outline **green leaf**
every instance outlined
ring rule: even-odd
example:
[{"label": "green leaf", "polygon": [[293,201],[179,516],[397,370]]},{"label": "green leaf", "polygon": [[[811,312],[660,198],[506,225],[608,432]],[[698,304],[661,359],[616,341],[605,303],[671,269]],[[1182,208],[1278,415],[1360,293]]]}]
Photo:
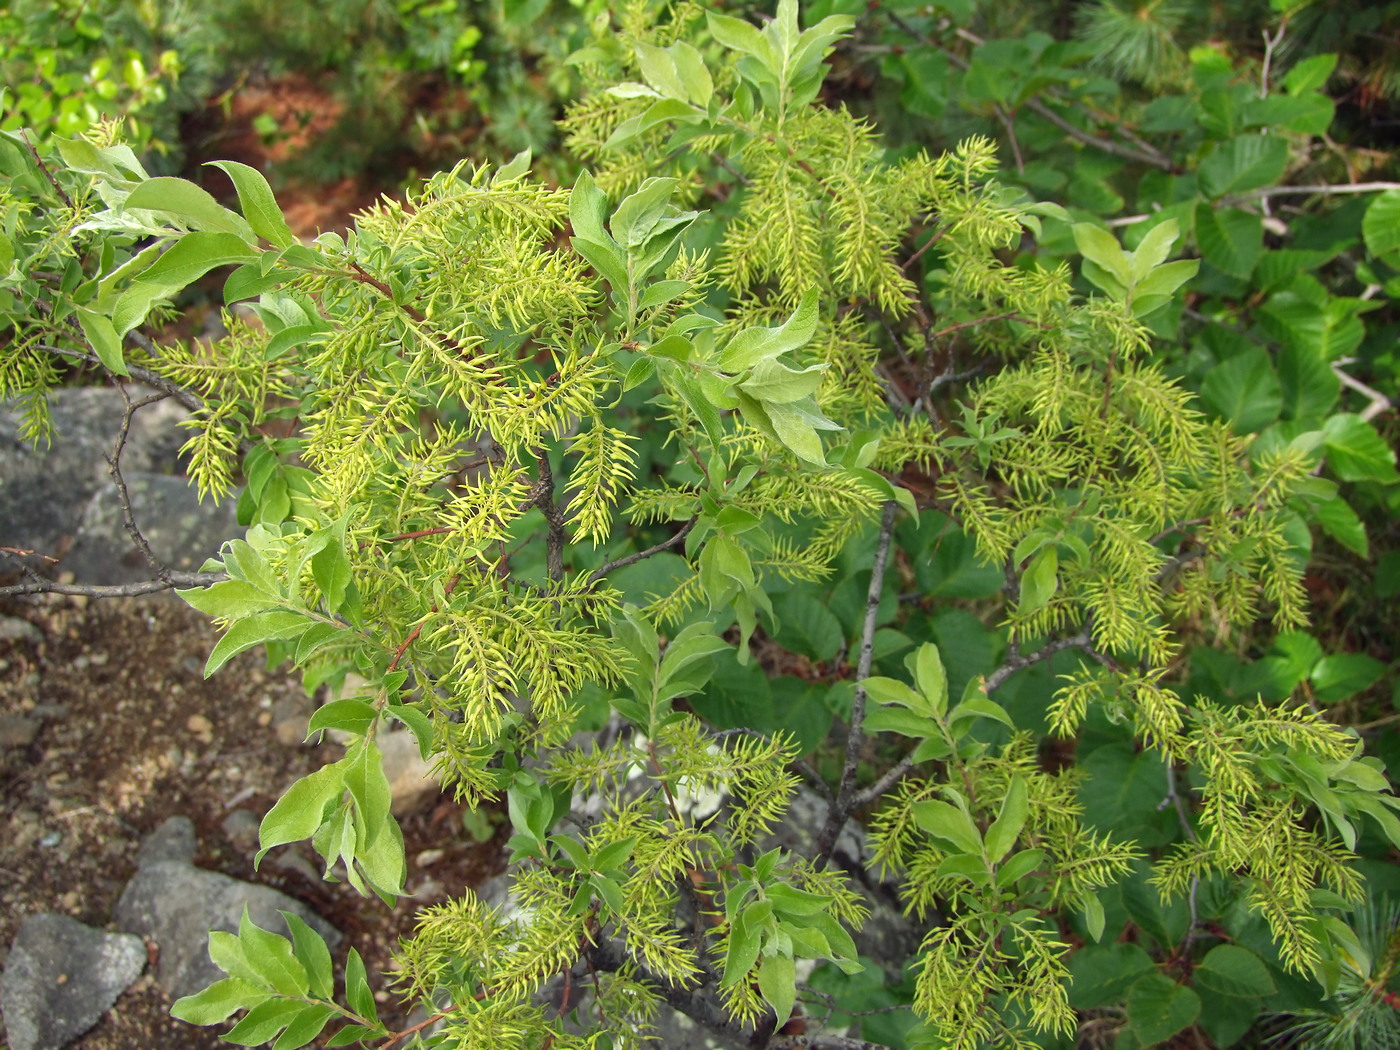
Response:
[{"label": "green leaf", "polygon": [[761,361],[796,349],[806,344],[815,331],[818,318],[818,298],[815,290],[809,290],[803,297],[799,305],[786,322],[775,328],[756,326],[745,328],[733,337],[717,357],[718,366],[729,373],[736,373],[755,366]]},{"label": "green leaf", "polygon": [[233,235],[244,245],[253,240],[251,227],[243,218],[223,207],[204,189],[186,180],[172,177],[154,177],[140,184],[126,199],[123,208],[150,210],[173,218],[182,225],[196,230],[221,232]]},{"label": "green leaf", "polygon": [[731,924],[721,987],[730,987],[746,977],[758,958],[762,945],[763,925],[750,919],[756,919],[758,914],[751,905],[737,914]]},{"label": "green leaf", "polygon": [[913,670],[916,683],[920,692],[928,701],[927,712],[936,717],[941,716],[947,710],[948,698],[948,685],[946,672],[937,645],[926,641],[913,655]]},{"label": "green leaf", "polygon": [[1000,862],[1011,850],[1025,825],[1029,811],[1027,790],[1024,778],[1018,774],[1013,776],[997,818],[988,829],[985,838],[986,855],[992,864]]},{"label": "green leaf", "polygon": [[1283,406],[1282,388],[1267,351],[1259,347],[1251,347],[1213,368],[1201,384],[1201,397],[1215,414],[1229,422],[1233,431],[1238,434],[1257,433],[1276,420]]},{"label": "green leaf", "polygon": [[1340,381],[1324,355],[1316,349],[1290,341],[1283,346],[1277,357],[1277,371],[1282,397],[1282,416],[1287,419],[1320,423],[1329,415],[1337,403],[1340,391]]},{"label": "green leaf", "polygon": [[794,960],[790,956],[779,954],[764,959],[757,972],[757,984],[764,999],[772,1008],[776,1017],[776,1025],[779,1029],[786,1024],[792,1012],[796,996],[796,981]]},{"label": "green leaf", "polygon": [[360,741],[345,758],[344,783],[355,803],[359,824],[365,832],[364,846],[372,846],[386,826],[391,823],[390,810],[392,798],[379,749],[373,741],[368,739]]},{"label": "green leaf", "polygon": [[1390,189],[1376,196],[1368,205],[1362,221],[1362,233],[1368,252],[1378,257],[1392,254],[1400,249],[1400,190]]},{"label": "green leaf", "polygon": [[362,958],[353,946],[349,951],[345,968],[346,1000],[349,1005],[361,1019],[377,1023],[378,1017],[374,997],[367,980],[366,970]]},{"label": "green leaf", "polygon": [[570,243],[574,250],[606,280],[613,290],[621,295],[625,295],[628,285],[626,259],[621,250],[609,239],[605,242],[594,242],[581,237],[573,237]]},{"label": "green leaf", "polygon": [[827,607],[809,593],[795,591],[775,599],[774,608],[780,627],[776,635],[776,641],[791,651],[817,661],[829,660],[836,656],[844,641],[844,635],[839,621]]},{"label": "green leaf", "polygon": [[1239,209],[1217,208],[1206,202],[1198,204],[1196,215],[1196,235],[1198,245],[1204,260],[1230,276],[1244,279],[1250,276],[1263,250],[1263,227],[1261,217]]},{"label": "green leaf", "polygon": [[938,713],[924,695],[899,680],[881,676],[874,676],[863,680],[859,684],[865,689],[868,696],[879,704],[900,706],[929,717]]},{"label": "green leaf", "polygon": [[295,1050],[313,1041],[329,1021],[338,1014],[331,1006],[318,1003],[308,1003],[301,1006],[300,1011],[288,1021],[286,1029],[273,1045],[273,1050]]},{"label": "green leaf", "polygon": [[319,934],[294,913],[286,911],[280,911],[292,937],[294,955],[308,973],[311,993],[317,997],[328,1000],[334,995],[334,976],[331,956],[328,947]]},{"label": "green leaf", "polygon": [[938,800],[926,800],[912,804],[911,811],[916,824],[923,830],[948,843],[961,852],[980,856],[983,849],[982,837],[970,816],[960,808]]},{"label": "green leaf", "polygon": [[1156,965],[1143,947],[1132,943],[1112,943],[1106,945],[1090,946],[1072,954],[1068,961],[1071,978],[1068,992],[1070,1005],[1076,1009],[1085,1010],[1121,1001],[1130,986],[1145,975],[1156,973]]},{"label": "green leaf", "polygon": [[1360,653],[1346,653],[1326,656],[1319,660],[1310,675],[1318,702],[1334,703],[1345,699],[1374,685],[1386,673],[1386,665],[1368,655]]},{"label": "green leaf", "polygon": [[1235,997],[1262,997],[1274,994],[1276,986],[1264,961],[1252,951],[1238,945],[1222,944],[1211,949],[1193,972],[1195,982],[1220,994]]},{"label": "green leaf", "polygon": [[232,657],[255,646],[271,641],[287,639],[299,636],[314,622],[302,614],[283,610],[272,610],[234,623],[214,647],[207,661],[204,673],[206,678],[210,677]]},{"label": "green leaf", "polygon": [[1101,941],[1104,930],[1106,918],[1104,907],[1097,894],[1091,891],[1084,897],[1084,918],[1087,932],[1092,940],[1096,942]]},{"label": "green leaf", "polygon": [[1164,1041],[1191,1024],[1200,1013],[1201,1002],[1194,991],[1179,984],[1162,974],[1151,974],[1141,978],[1132,985],[1127,994],[1127,1012],[1129,1029],[1146,1045]]},{"label": "green leaf", "polygon": [[1202,194],[1212,199],[1276,184],[1282,177],[1288,163],[1288,141],[1281,137],[1265,135],[1239,135],[1220,142],[1201,164],[1198,173]]},{"label": "green leaf", "polygon": [[240,619],[279,607],[283,604],[281,600],[259,589],[254,584],[241,580],[232,579],[219,582],[207,587],[176,591],[178,595],[194,608],[213,618]]},{"label": "green leaf", "polygon": [[[589,171],[581,171],[570,194],[570,220],[575,236],[595,245],[615,248],[615,243],[605,231],[604,222],[607,216],[607,198],[597,187]],[[623,262],[625,267],[625,261],[619,254],[618,259]]]},{"label": "green leaf", "polygon": [[252,921],[245,904],[239,927],[238,937],[243,946],[246,959],[258,976],[283,995],[291,997],[304,996],[309,990],[309,976],[306,969],[294,955],[291,942],[286,938],[261,928]]},{"label": "green leaf", "polygon": [[1324,88],[1336,67],[1338,60],[1338,55],[1334,53],[1324,53],[1305,58],[1293,66],[1284,77],[1284,88],[1290,95],[1299,95]]},{"label": "green leaf", "polygon": [[783,883],[776,883],[766,888],[766,896],[773,904],[775,913],[788,917],[817,915],[828,909],[832,901],[832,896],[804,891]]},{"label": "green leaf", "polygon": [[1037,553],[1023,572],[1021,578],[1018,611],[1023,615],[1039,610],[1045,606],[1058,588],[1058,551],[1053,545],[1047,545]]},{"label": "green leaf", "polygon": [[937,723],[931,719],[908,711],[882,707],[868,713],[862,727],[867,732],[893,732],[916,739],[936,738],[941,740],[941,734]]},{"label": "green leaf", "polygon": [[79,308],[76,312],[85,337],[104,366],[116,375],[127,376],[129,372],[125,363],[121,339],[112,321],[106,316],[86,308]]},{"label": "green leaf", "polygon": [[360,735],[365,733],[378,717],[378,713],[373,705],[365,700],[357,698],[346,698],[331,702],[321,707],[313,714],[308,727],[308,735],[325,730],[336,730]]},{"label": "green leaf", "polygon": [[1395,467],[1396,460],[1395,451],[1382,439],[1373,426],[1356,414],[1336,414],[1327,420],[1323,428],[1328,466],[1335,475],[1345,481],[1377,481],[1388,485],[1400,479]]},{"label": "green leaf", "polygon": [[180,998],[172,1004],[170,1012],[172,1016],[195,1025],[209,1025],[219,1023],[238,1010],[247,1009],[269,998],[271,994],[264,988],[241,979],[231,977],[213,983],[198,993]]},{"label": "green leaf", "polygon": [[339,801],[344,789],[343,761],[327,765],[295,782],[283,795],[262,820],[259,835],[261,848],[255,858],[255,867],[268,850],[278,845],[311,837],[326,820],[326,812]]},{"label": "green leaf", "polygon": [[1363,558],[1369,557],[1369,545],[1365,525],[1347,502],[1338,497],[1319,504],[1313,511],[1313,517],[1325,532],[1348,549]]},{"label": "green leaf", "polygon": [[216,267],[249,262],[259,254],[236,235],[223,232],[196,232],[185,235],[140,275],[136,282],[121,295],[115,306],[112,319],[118,335],[123,337],[144,320],[152,305],[159,300],[169,298]]},{"label": "green leaf", "polygon": [[667,177],[652,177],[646,179],[638,189],[619,203],[610,222],[611,235],[622,248],[627,249],[639,247],[650,237],[657,224],[671,207],[671,198],[678,183],[678,179]]},{"label": "green leaf", "polygon": [[209,161],[210,166],[217,167],[229,175],[239,196],[240,206],[252,231],[278,248],[286,249],[294,243],[295,239],[265,177],[256,169],[239,161]]},{"label": "green leaf", "polygon": [[1038,849],[1026,849],[1016,853],[998,867],[996,873],[996,881],[998,888],[1010,888],[1022,878],[1038,869],[1042,864],[1046,856],[1045,851]]},{"label": "green leaf", "polygon": [[228,1032],[222,1037],[225,1041],[243,1046],[257,1046],[268,1042],[288,1025],[301,1010],[304,1004],[295,999],[278,998],[266,1001],[254,1007]]},{"label": "green leaf", "polygon": [[1074,239],[1080,253],[1114,278],[1124,290],[1133,282],[1132,265],[1116,238],[1108,231],[1089,223],[1077,223],[1072,228]]}]

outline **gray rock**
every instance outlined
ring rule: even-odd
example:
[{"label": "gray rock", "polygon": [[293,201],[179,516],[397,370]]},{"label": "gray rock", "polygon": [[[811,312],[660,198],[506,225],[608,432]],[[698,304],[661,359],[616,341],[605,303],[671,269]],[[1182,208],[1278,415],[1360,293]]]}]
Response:
[{"label": "gray rock", "polygon": [[410,731],[395,730],[379,734],[378,742],[383,756],[383,768],[389,783],[391,795],[391,810],[394,816],[402,818],[416,811],[441,794],[441,786],[432,774],[432,763],[422,758],[416,739]]},{"label": "gray rock", "polygon": [[[124,475],[135,521],[158,559],[173,570],[196,571],[207,558],[217,553],[224,541],[240,534],[234,500],[226,499],[216,506],[210,498],[201,503],[196,490],[183,478],[125,471]],[[84,511],[72,549],[61,563],[64,571],[71,571],[80,583],[119,584],[152,579],[152,567],[133,542],[125,526],[115,484],[109,481],[95,492]]]},{"label": "gray rock", "polygon": [[40,725],[40,720],[30,715],[14,714],[12,715],[0,715],[0,748],[15,748],[28,746],[36,738]]},{"label": "gray rock", "polygon": [[137,853],[136,860],[138,868],[164,861],[192,863],[197,847],[194,825],[188,817],[175,816],[169,818],[143,842]]},{"label": "gray rock", "polygon": [[[54,433],[50,442],[37,446],[21,437],[27,421],[22,402],[0,402],[0,544],[36,552],[31,564],[44,567],[43,555],[58,556],[65,540],[76,532],[90,497],[109,479],[106,455],[111,451],[125,407],[121,394],[110,387],[63,388],[52,392],[49,401]],[[134,416],[122,458],[123,471],[164,474],[179,470],[179,449],[189,435],[175,425],[189,413],[170,399],[141,409]],[[132,386],[131,397],[138,400],[151,392],[144,387]]]},{"label": "gray rock", "polygon": [[44,636],[38,627],[28,621],[18,617],[6,616],[0,616],[0,641],[9,642],[17,642],[21,641],[35,645],[42,644]]},{"label": "gray rock", "polygon": [[146,948],[139,937],[101,932],[62,915],[43,913],[26,918],[11,948],[0,981],[0,1004],[3,1008],[10,1050],[58,1050],[89,1030],[141,972],[147,960]]},{"label": "gray rock", "polygon": [[250,918],[259,926],[285,936],[289,932],[278,911],[293,912],[321,935],[333,949],[341,939],[338,932],[301,902],[272,888],[250,883],[174,861],[160,861],[141,867],[123,891],[114,916],[119,929],[153,939],[160,948],[156,979],[172,998],[193,994],[226,975],[208,958],[208,936],[214,930],[236,933],[246,905]]},{"label": "gray rock", "polygon": [[260,819],[254,813],[245,809],[235,809],[226,816],[222,822],[221,827],[225,834],[233,844],[245,848],[256,848],[259,842]]}]

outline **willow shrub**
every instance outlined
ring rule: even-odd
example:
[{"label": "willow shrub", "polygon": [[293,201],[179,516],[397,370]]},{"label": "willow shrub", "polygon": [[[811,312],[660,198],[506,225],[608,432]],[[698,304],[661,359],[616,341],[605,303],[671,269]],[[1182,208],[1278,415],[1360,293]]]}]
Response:
[{"label": "willow shrub", "polygon": [[[34,437],[65,356],[147,378],[197,405],[187,450],[202,493],[227,495],[241,467],[247,533],[206,567],[219,581],[181,593],[225,628],[206,670],[255,645],[299,669],[309,686],[361,682],[318,710],[310,728],[349,734],[345,757],[292,785],[262,821],[260,852],[308,839],[332,876],[392,901],[405,892],[405,856],[375,738],[394,722],[411,729],[442,782],[471,805],[505,797],[513,828],[512,911],[488,908],[471,893],[423,911],[402,944],[392,986],[436,1023],[390,1032],[352,949],[339,995],[326,945],[292,918],[288,939],[248,924],[209,943],[228,978],[175,1005],[178,1017],[210,1025],[246,1009],[228,1040],[295,1048],[337,1022],[331,1045],[636,1047],[662,1010],[682,1010],[723,1039],[761,1045],[844,1045],[818,1018],[903,996],[910,1010],[860,1022],[889,1043],[921,1047],[1070,1045],[1081,1022],[1120,1027],[1118,1046],[1148,1045],[1196,1023],[1224,1044],[1266,1012],[1309,1007],[1371,962],[1344,916],[1367,894],[1355,857],[1400,833],[1387,781],[1356,737],[1291,699],[1228,704],[1182,694],[1182,629],[1303,625],[1303,513],[1334,490],[1316,471],[1327,437],[1312,431],[1262,449],[1207,418],[1149,362],[1145,318],[1177,297],[1197,264],[1170,260],[1177,230],[1163,222],[1130,253],[1099,228],[1075,230],[1102,297],[1077,298],[1068,268],[1043,269],[1021,250],[1056,209],[999,186],[988,142],[890,160],[871,127],[819,103],[826,54],[851,24],[837,15],[803,31],[789,0],[764,27],[683,6],[664,24],[630,8],[624,33],[574,56],[593,86],[565,119],[573,148],[592,168],[567,190],[532,180],[527,156],[497,169],[461,166],[359,216],[351,233],[297,242],[258,171],[227,162],[241,215],[185,180],[148,177],[133,152],[108,137],[58,141],[47,156],[3,138],[6,341],[0,389],[28,400]],[[830,862],[839,832],[857,810],[867,813],[868,850],[845,865],[897,876],[922,945],[911,960],[859,958],[851,933],[867,912],[860,876]],[[227,266],[228,335],[211,343],[152,343],[140,334],[184,286]],[[805,855],[771,845],[799,786],[803,754],[823,768],[826,820]],[[806,677],[774,674],[779,649],[806,658]],[[981,357],[972,377],[946,367],[952,347]],[[728,803],[707,817],[691,803],[711,793]],[[562,973],[563,1005],[540,995]]]}]

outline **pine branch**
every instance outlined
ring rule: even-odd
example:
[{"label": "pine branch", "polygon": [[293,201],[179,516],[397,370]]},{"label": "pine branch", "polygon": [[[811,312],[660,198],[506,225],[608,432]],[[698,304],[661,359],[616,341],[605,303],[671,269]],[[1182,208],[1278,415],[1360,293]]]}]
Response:
[{"label": "pine branch", "polygon": [[[864,686],[858,683],[854,693],[844,766],[835,802],[830,806],[826,822],[817,840],[815,863],[819,869],[824,867],[833,852],[838,835],[854,811],[856,799],[855,781],[863,739],[862,727],[867,696]],[[897,508],[893,500],[885,502],[868,593],[856,678],[859,683],[869,676],[873,658],[873,648],[879,608]]]}]

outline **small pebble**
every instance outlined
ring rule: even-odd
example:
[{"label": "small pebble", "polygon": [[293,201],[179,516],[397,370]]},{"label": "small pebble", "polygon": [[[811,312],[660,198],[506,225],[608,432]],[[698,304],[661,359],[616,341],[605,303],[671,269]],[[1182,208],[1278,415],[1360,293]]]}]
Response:
[{"label": "small pebble", "polygon": [[187,728],[192,732],[201,735],[209,733],[213,728],[212,723],[208,718],[202,715],[196,714],[189,717],[186,722]]}]

